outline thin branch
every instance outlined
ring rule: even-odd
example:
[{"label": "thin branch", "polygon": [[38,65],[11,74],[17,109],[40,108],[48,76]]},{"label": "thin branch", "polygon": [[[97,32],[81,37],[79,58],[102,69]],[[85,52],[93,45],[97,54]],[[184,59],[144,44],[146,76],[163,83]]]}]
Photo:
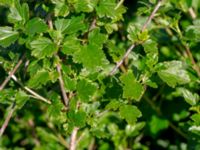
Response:
[{"label": "thin branch", "polygon": [[76,146],[77,140],[76,142],[77,135],[79,128],[75,127],[72,132],[70,141],[70,145],[69,150],[76,150]]},{"label": "thin branch", "polygon": [[6,85],[10,80],[11,78],[15,73],[18,69],[22,63],[25,56],[24,54],[22,57],[18,62],[14,68],[9,74],[8,76],[3,82],[0,87],[0,91],[3,90]]},{"label": "thin branch", "polygon": [[186,50],[186,52],[189,58],[192,63],[193,67],[192,65],[193,68],[197,73],[200,78],[200,68],[195,61],[193,56],[188,46],[184,45],[184,46]]},{"label": "thin branch", "polygon": [[8,125],[9,122],[15,110],[15,103],[13,103],[7,116],[0,130],[0,139],[3,134]]},{"label": "thin branch", "polygon": [[115,73],[120,66],[126,58],[127,56],[128,58],[128,56],[132,50],[136,45],[134,44],[132,44],[128,49],[122,58],[118,63],[117,61],[117,64],[109,74],[111,76]]},{"label": "thin branch", "polygon": [[32,90],[26,86],[25,86],[19,81],[15,75],[12,75],[11,78],[16,82],[26,91],[32,95],[33,95],[33,97],[37,99],[47,103],[50,104],[51,104],[51,101],[45,98]]},{"label": "thin branch", "polygon": [[144,25],[143,26],[141,31],[143,32],[147,27],[151,21],[154,17],[156,13],[160,7],[161,6],[162,0],[158,0],[158,2],[155,7],[151,14],[148,18]]},{"label": "thin branch", "polygon": [[[109,74],[111,76],[116,72],[120,65],[124,62],[125,58],[129,57],[128,56],[132,50],[136,45],[134,42],[128,49],[120,61],[118,62],[117,63],[115,67],[113,69]],[[155,7],[151,14],[148,18],[144,25],[143,26],[141,30],[142,33],[145,29],[146,29],[148,25],[154,17],[159,8],[160,8],[162,0],[158,0],[158,2]]]},{"label": "thin branch", "polygon": [[123,4],[124,0],[120,0],[116,7],[114,9],[116,10]]},{"label": "thin branch", "polygon": [[89,28],[89,32],[93,30],[96,26],[96,20],[97,22],[96,18],[94,18]]},{"label": "thin branch", "polygon": [[196,19],[197,16],[193,8],[191,6],[188,10],[189,13],[193,20]]},{"label": "thin branch", "polygon": [[64,87],[64,83],[61,71],[61,67],[59,63],[57,65],[57,69],[59,76],[59,82],[62,94],[65,106],[68,107],[69,101],[69,99],[67,95]]}]

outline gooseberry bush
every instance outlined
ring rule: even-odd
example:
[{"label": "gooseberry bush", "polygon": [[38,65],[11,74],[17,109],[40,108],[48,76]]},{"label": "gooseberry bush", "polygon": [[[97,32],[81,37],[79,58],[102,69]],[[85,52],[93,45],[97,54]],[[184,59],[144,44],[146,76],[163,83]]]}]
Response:
[{"label": "gooseberry bush", "polygon": [[200,22],[199,17],[200,0],[89,0],[0,0],[0,137],[0,150],[22,150],[26,149],[43,150],[62,150],[67,149],[76,150],[113,150],[152,150],[158,149],[183,150],[200,150],[200,107],[199,103],[200,81]]}]

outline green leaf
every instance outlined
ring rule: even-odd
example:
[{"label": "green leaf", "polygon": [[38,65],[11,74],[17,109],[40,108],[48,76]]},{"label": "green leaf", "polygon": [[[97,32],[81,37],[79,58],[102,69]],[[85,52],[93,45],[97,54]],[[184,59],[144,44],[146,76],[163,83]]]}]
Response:
[{"label": "green leaf", "polygon": [[179,85],[185,84],[190,82],[190,78],[186,70],[185,69],[184,64],[180,61],[167,61],[169,62],[164,62],[157,65],[163,66],[162,67],[162,68],[158,70],[158,74],[161,79],[169,85],[169,86],[174,87],[179,84],[181,84]]},{"label": "green leaf", "polygon": [[83,79],[81,80],[77,83],[77,89],[78,95],[81,100],[81,101],[85,102],[89,102],[92,96],[93,96],[97,89],[97,85],[87,80]]},{"label": "green leaf", "polygon": [[144,91],[144,89],[142,85],[138,82],[136,81],[135,77],[131,71],[126,72],[128,73],[123,74],[120,78],[120,79],[124,85],[123,88],[123,98],[129,98],[139,101]]},{"label": "green leaf", "polygon": [[103,17],[105,16],[110,18],[113,19],[114,22],[122,19],[123,18],[122,14],[123,16],[123,13],[127,12],[126,11],[125,7],[122,5],[121,4],[118,8],[117,5],[115,2],[115,0],[101,0],[99,3],[98,7],[96,9],[98,16],[102,18]]},{"label": "green leaf", "polygon": [[87,117],[85,112],[80,110],[81,111],[74,112],[76,111],[72,110],[68,112],[68,116],[70,121],[71,122],[75,125],[73,126],[82,127],[85,125],[86,121],[86,119]]},{"label": "green leaf", "polygon": [[41,85],[45,85],[50,79],[50,77],[49,72],[43,69],[41,70],[40,70],[31,77],[28,83],[28,86],[32,88],[40,88]]},{"label": "green leaf", "polygon": [[191,117],[191,118],[194,122],[195,125],[200,126],[200,114],[193,114]]},{"label": "green leaf", "polygon": [[107,60],[103,51],[99,46],[92,44],[88,44],[90,45],[86,45],[82,47],[80,51],[76,52],[74,58],[76,62],[82,63],[85,68],[91,71],[96,71],[103,68],[108,64],[108,60]]},{"label": "green leaf", "polygon": [[21,109],[26,103],[29,98],[29,96],[23,91],[19,90],[16,94],[15,98],[16,100],[16,102],[18,109]]},{"label": "green leaf", "polygon": [[164,129],[168,128],[169,124],[168,120],[160,118],[154,115],[153,115],[150,122],[150,132],[154,135],[158,134],[158,132]]},{"label": "green leaf", "polygon": [[67,36],[64,41],[63,48],[62,47],[62,52],[67,55],[72,55],[81,49],[81,46],[79,40],[74,36]]},{"label": "green leaf", "polygon": [[0,45],[4,47],[8,47],[9,46],[17,40],[19,35],[17,31],[13,31],[11,27],[0,27]]},{"label": "green leaf", "polygon": [[15,0],[14,2],[14,6],[12,7],[10,7],[10,15],[9,13],[8,18],[9,22],[14,23],[22,22],[20,23],[24,24],[28,21],[29,17],[29,9],[28,4],[25,3],[21,5],[19,0]]},{"label": "green leaf", "polygon": [[16,91],[12,89],[5,89],[1,91],[0,92],[0,104],[12,104],[13,103],[15,99],[14,94],[15,96]]},{"label": "green leaf", "polygon": [[190,41],[194,41],[199,42],[200,40],[200,20],[196,20],[194,23],[194,25],[191,25],[187,27],[186,32],[186,38]]},{"label": "green leaf", "polygon": [[58,94],[53,91],[51,94],[50,92],[49,99],[53,100],[52,101],[52,106],[51,104],[48,108],[48,112],[50,119],[55,121],[58,122],[60,121],[60,117],[62,112],[63,104],[60,99]]},{"label": "green leaf", "polygon": [[152,69],[154,65],[158,62],[158,51],[157,44],[156,42],[151,40],[147,40],[143,45],[145,53],[146,53],[147,60],[146,61],[146,65],[150,68]]},{"label": "green leaf", "polygon": [[97,29],[91,30],[93,31],[89,33],[89,42],[90,44],[94,44],[98,46],[102,47],[102,44],[106,42],[108,37],[107,35],[100,33],[100,29],[99,28],[95,28]]},{"label": "green leaf", "polygon": [[76,11],[79,12],[92,12],[97,4],[98,0],[80,0],[82,1],[79,0],[75,2],[74,6]]},{"label": "green leaf", "polygon": [[105,108],[107,110],[116,110],[120,107],[122,103],[118,100],[110,100],[112,101],[108,103]]},{"label": "green leaf", "polygon": [[38,18],[34,18],[30,20],[29,20],[26,25],[25,28],[25,30],[26,34],[31,35],[35,35],[33,34],[45,32],[48,30],[48,26],[47,25],[42,19]]},{"label": "green leaf", "polygon": [[54,12],[56,17],[62,16],[60,17],[65,17],[70,13],[68,5],[65,3],[65,0],[51,0],[54,5],[55,3]]},{"label": "green leaf", "polygon": [[199,100],[199,95],[195,93],[193,93],[187,89],[185,88],[178,88],[178,90],[184,98],[187,103],[191,105],[192,105],[192,106],[197,104]]},{"label": "green leaf", "polygon": [[85,30],[86,28],[84,21],[84,15],[82,15],[78,17],[73,17],[70,19],[58,19],[55,21],[55,25],[56,29],[64,34],[71,34],[75,33],[79,31]]},{"label": "green leaf", "polygon": [[135,124],[137,120],[137,118],[141,117],[142,115],[140,111],[136,106],[130,105],[123,105],[122,107],[121,105],[119,112],[121,117],[126,120],[129,124]]},{"label": "green leaf", "polygon": [[74,91],[76,88],[76,80],[75,79],[71,79],[69,76],[65,75],[64,79],[63,77],[64,83],[64,84],[66,91]]},{"label": "green leaf", "polygon": [[129,24],[127,31],[128,32],[128,36],[127,36],[130,41],[134,42],[138,42],[139,38],[138,40],[138,35],[140,32],[140,31],[139,27],[134,24]]},{"label": "green leaf", "polygon": [[47,57],[49,57],[53,56],[54,53],[58,51],[57,50],[56,44],[53,43],[49,38],[43,37],[39,37],[39,38],[31,42],[30,45],[33,50],[32,51],[32,55],[40,59]]}]

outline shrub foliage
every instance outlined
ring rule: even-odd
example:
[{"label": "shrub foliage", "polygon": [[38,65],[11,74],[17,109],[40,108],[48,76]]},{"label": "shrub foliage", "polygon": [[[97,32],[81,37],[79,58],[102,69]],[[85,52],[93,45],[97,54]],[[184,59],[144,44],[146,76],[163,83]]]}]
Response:
[{"label": "shrub foliage", "polygon": [[141,0],[135,1],[119,0],[0,0],[0,122],[0,150],[10,149],[19,150],[28,149],[41,150],[68,149],[72,150],[95,149],[104,150],[117,149],[121,150],[130,149],[167,149],[196,150],[200,149],[200,107],[199,103],[200,75],[200,20],[198,19],[200,4],[199,0]]}]

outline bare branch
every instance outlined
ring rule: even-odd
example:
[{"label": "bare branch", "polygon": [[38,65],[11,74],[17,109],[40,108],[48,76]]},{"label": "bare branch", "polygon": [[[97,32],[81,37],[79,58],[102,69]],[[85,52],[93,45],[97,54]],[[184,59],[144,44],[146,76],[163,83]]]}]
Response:
[{"label": "bare branch", "polygon": [[115,6],[115,10],[116,10],[123,4],[124,0],[120,0],[116,7]]},{"label": "bare branch", "polygon": [[151,21],[154,17],[159,8],[160,8],[162,0],[158,0],[158,3],[157,4],[154,8],[154,9],[151,14],[148,18],[144,25],[143,26],[141,31],[143,32],[147,27]]},{"label": "bare branch", "polygon": [[11,78],[16,82],[26,91],[32,95],[33,95],[33,97],[37,99],[47,103],[50,104],[51,104],[51,101],[45,98],[32,90],[26,86],[25,86],[19,81],[15,75],[11,75],[13,76]]},{"label": "bare branch", "polygon": [[76,142],[77,135],[79,128],[75,127],[72,132],[70,141],[70,145],[69,150],[76,150],[76,146],[77,140]]},{"label": "bare branch", "polygon": [[184,45],[184,46],[186,50],[186,52],[189,58],[192,63],[193,67],[192,65],[193,68],[197,73],[200,78],[200,68],[195,61],[193,56],[188,46]]},{"label": "bare branch", "polygon": [[[130,53],[132,50],[136,45],[134,42],[128,49],[120,61],[118,62],[117,63],[115,67],[113,69],[109,74],[111,76],[115,73],[122,63],[124,62],[125,58],[127,58]],[[145,29],[146,29],[148,25],[154,17],[159,8],[160,8],[162,0],[158,0],[158,2],[155,7],[151,14],[148,18],[144,25],[143,26],[141,30],[142,33]]]},{"label": "bare branch", "polygon": [[89,28],[89,32],[93,30],[96,26],[96,20],[97,22],[96,18],[94,18]]},{"label": "bare branch", "polygon": [[109,74],[111,76],[115,73],[120,66],[122,64],[126,57],[128,57],[128,56],[132,50],[136,45],[134,44],[132,44],[128,49],[122,58],[113,69]]},{"label": "bare branch", "polygon": [[65,106],[68,107],[69,101],[69,99],[67,95],[64,87],[64,83],[61,71],[61,67],[60,64],[57,64],[57,69],[59,76],[59,82],[62,94],[64,101]]},{"label": "bare branch", "polygon": [[197,18],[197,16],[193,8],[191,6],[188,10],[189,13],[193,20]]},{"label": "bare branch", "polygon": [[9,74],[8,76],[3,82],[0,87],[0,91],[3,90],[6,85],[10,80],[11,78],[15,73],[18,69],[22,63],[25,56],[24,54],[22,57],[18,62],[14,68]]},{"label": "bare branch", "polygon": [[0,138],[2,136],[4,132],[7,127],[10,120],[15,110],[15,103],[13,103],[7,116],[0,130]]}]

